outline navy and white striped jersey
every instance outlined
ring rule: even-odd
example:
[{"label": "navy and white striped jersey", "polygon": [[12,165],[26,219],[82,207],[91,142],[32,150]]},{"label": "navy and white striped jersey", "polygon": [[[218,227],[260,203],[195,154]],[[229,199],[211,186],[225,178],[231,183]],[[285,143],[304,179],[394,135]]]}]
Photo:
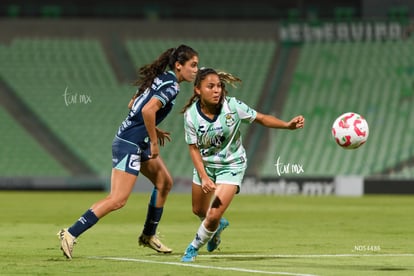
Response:
[{"label": "navy and white striped jersey", "polygon": [[139,145],[143,143],[148,143],[149,141],[148,135],[141,112],[144,105],[153,97],[157,98],[162,104],[162,108],[156,112],[156,125],[163,121],[172,109],[175,102],[175,99],[179,92],[179,85],[176,77],[173,71],[167,71],[155,78],[150,88],[149,88],[142,94],[136,98],[130,111],[126,119],[122,123],[118,129],[117,136],[122,139],[133,143]]}]

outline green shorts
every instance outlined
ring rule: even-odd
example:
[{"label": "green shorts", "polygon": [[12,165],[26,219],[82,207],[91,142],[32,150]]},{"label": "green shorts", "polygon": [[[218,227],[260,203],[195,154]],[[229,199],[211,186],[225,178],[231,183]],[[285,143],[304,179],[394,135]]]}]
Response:
[{"label": "green shorts", "polygon": [[[219,184],[234,185],[238,186],[238,192],[240,188],[246,169],[246,166],[242,166],[237,168],[216,168],[206,167],[205,169],[209,177],[214,183]],[[201,186],[201,180],[195,168],[193,174],[193,183]]]}]

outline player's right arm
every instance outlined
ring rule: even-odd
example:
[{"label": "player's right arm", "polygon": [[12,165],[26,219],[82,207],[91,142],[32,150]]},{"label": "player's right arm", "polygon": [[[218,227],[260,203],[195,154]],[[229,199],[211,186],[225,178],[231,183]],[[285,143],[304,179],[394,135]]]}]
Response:
[{"label": "player's right arm", "polygon": [[156,125],[156,113],[162,106],[162,104],[157,98],[153,97],[148,101],[142,109],[142,115],[144,122],[145,126],[147,130],[150,141],[151,153],[150,158],[156,158],[159,154],[158,139]]},{"label": "player's right arm", "polygon": [[196,170],[197,171],[202,183],[201,184],[202,190],[206,193],[213,191],[217,188],[214,182],[209,178],[205,169],[203,161],[200,152],[198,148],[195,144],[190,144],[189,147],[190,155]]}]

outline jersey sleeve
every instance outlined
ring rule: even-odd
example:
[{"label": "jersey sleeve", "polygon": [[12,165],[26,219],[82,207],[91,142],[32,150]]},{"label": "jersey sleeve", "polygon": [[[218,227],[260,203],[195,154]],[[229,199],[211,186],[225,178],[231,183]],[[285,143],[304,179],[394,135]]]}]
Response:
[{"label": "jersey sleeve", "polygon": [[235,98],[231,98],[230,103],[232,107],[233,111],[235,109],[240,119],[245,122],[252,123],[255,119],[257,115],[257,114],[256,110],[253,109],[243,102]]},{"label": "jersey sleeve", "polygon": [[197,139],[196,128],[193,121],[190,110],[187,110],[184,114],[184,122],[185,138],[185,142],[190,145],[193,144],[197,144]]},{"label": "jersey sleeve", "polygon": [[173,101],[176,97],[179,92],[179,87],[177,82],[171,79],[169,80],[165,80],[163,81],[158,78],[154,81],[155,88],[155,92],[153,96],[154,97],[161,101],[163,107],[169,102]]}]

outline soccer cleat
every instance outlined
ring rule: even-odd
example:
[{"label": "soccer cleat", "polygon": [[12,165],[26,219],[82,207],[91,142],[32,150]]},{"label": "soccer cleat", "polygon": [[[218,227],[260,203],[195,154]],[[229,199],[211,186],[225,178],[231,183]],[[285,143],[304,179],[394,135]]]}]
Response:
[{"label": "soccer cleat", "polygon": [[197,249],[190,243],[191,244],[187,247],[181,260],[183,262],[194,262],[196,257],[198,254],[198,249]]},{"label": "soccer cleat", "polygon": [[214,251],[218,247],[221,242],[221,238],[220,237],[221,233],[225,228],[229,226],[229,222],[224,218],[222,218],[221,217],[219,226],[216,232],[208,242],[207,245],[207,251],[210,252]]},{"label": "soccer cleat", "polygon": [[61,250],[63,251],[64,257],[65,255],[68,259],[72,259],[72,253],[74,245],[77,242],[75,237],[74,237],[69,233],[67,229],[61,229],[57,234],[59,239],[61,243]]},{"label": "soccer cleat", "polygon": [[156,235],[148,236],[144,234],[141,234],[138,239],[138,242],[140,246],[148,247],[160,253],[171,253],[172,251],[173,250],[167,247],[168,246],[163,245]]}]

